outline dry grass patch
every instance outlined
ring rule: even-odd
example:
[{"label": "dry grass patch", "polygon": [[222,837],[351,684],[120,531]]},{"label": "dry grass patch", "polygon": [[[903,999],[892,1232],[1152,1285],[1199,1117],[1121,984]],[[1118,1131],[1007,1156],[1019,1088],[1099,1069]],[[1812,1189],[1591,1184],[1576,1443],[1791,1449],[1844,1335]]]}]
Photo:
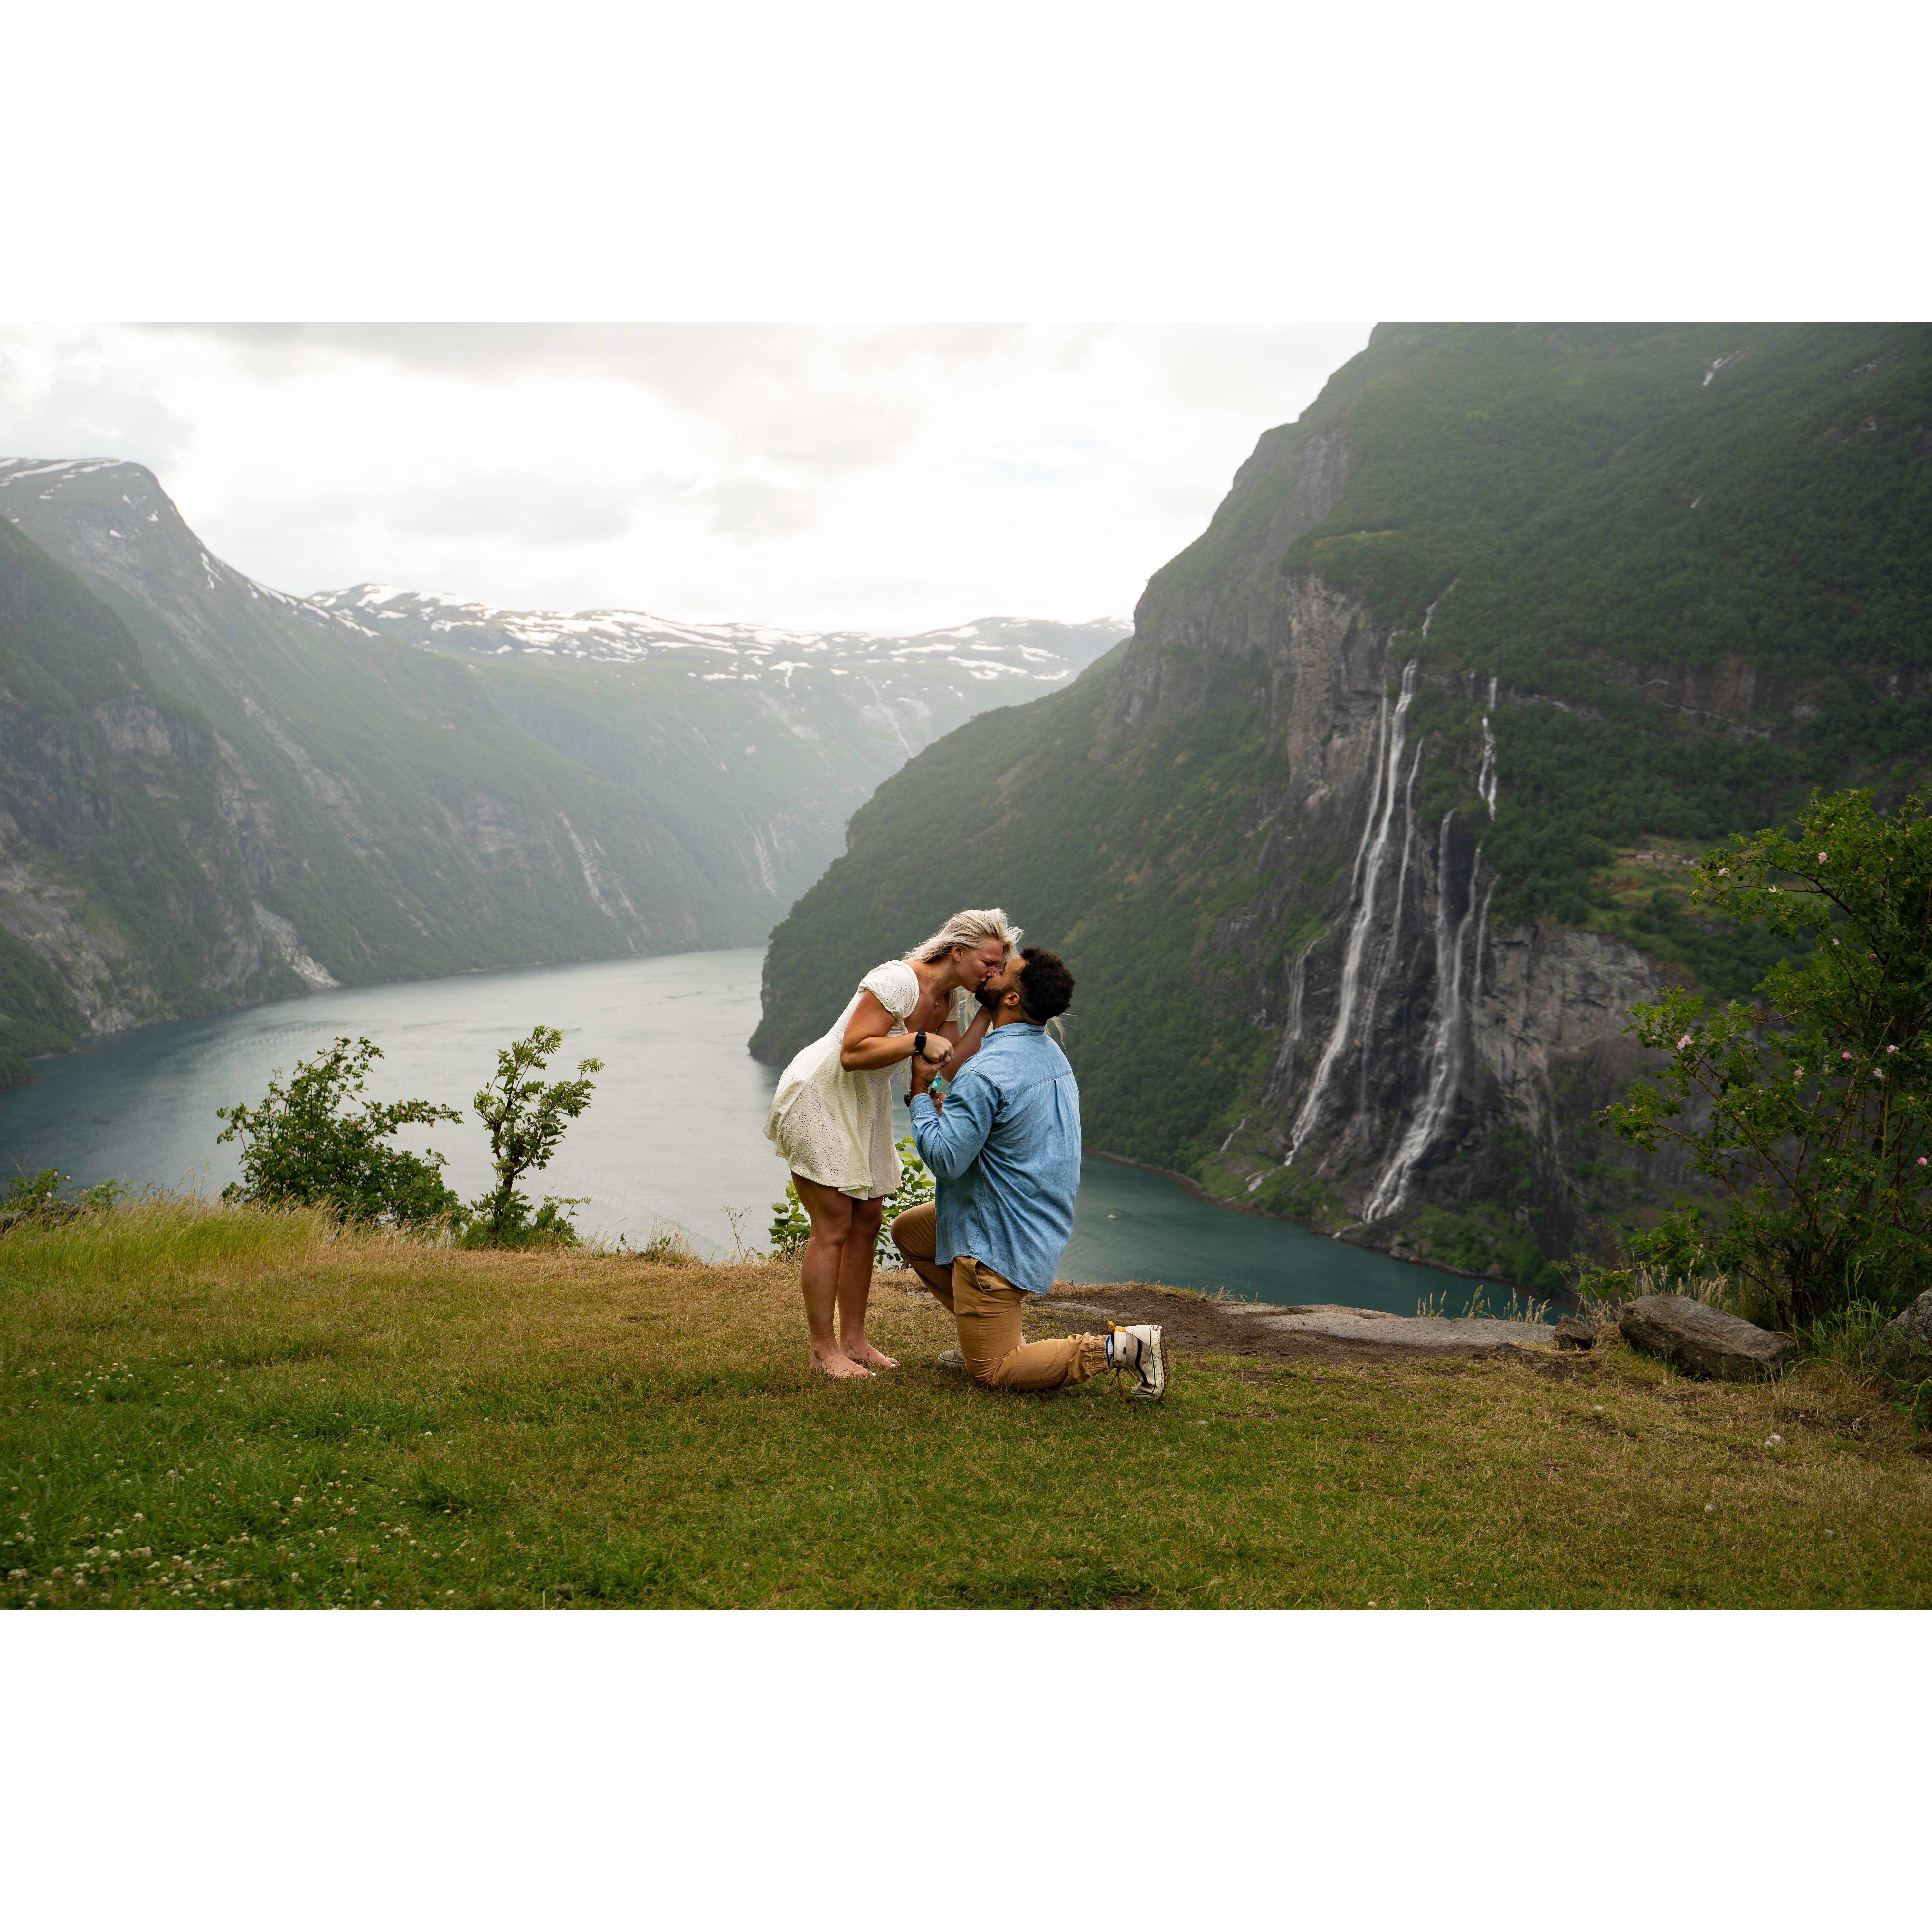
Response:
[{"label": "dry grass patch", "polygon": [[907,1366],[870,1384],[833,1386],[809,1370],[793,1270],[568,1252],[473,1253],[335,1232],[316,1217],[150,1204],[0,1241],[0,1602],[22,1605],[1150,1605],[1924,1604],[1932,1600],[1932,1469],[1869,1384],[1822,1367],[1756,1388],[1694,1384],[1620,1347],[1575,1361],[1435,1360],[1359,1367],[1184,1356],[1165,1405],[1129,1404],[1110,1378],[1049,1398],[993,1396],[932,1365],[950,1324],[890,1277],[878,1289],[875,1339]]}]

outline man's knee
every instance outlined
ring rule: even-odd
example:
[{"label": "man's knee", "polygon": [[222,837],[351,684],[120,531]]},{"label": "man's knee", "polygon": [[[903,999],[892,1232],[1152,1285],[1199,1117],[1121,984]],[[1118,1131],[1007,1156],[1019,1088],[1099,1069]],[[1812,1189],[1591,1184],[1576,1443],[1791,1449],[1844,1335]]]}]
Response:
[{"label": "man's knee", "polygon": [[902,1212],[892,1222],[890,1232],[894,1246],[909,1259],[933,1261],[936,1249],[936,1214],[931,1204],[924,1204]]}]

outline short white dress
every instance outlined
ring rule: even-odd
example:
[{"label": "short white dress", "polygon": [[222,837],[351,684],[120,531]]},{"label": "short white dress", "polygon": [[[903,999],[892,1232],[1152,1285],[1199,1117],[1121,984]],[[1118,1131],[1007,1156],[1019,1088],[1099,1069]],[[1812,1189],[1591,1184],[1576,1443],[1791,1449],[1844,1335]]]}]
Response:
[{"label": "short white dress", "polygon": [[[898,1186],[904,1169],[891,1133],[891,1081],[906,1076],[904,1062],[884,1069],[847,1071],[840,1064],[844,1032],[865,992],[871,992],[895,1020],[888,1036],[902,1035],[921,994],[918,978],[910,963],[897,959],[881,964],[867,974],[830,1031],[796,1054],[781,1074],[764,1130],[790,1171],[857,1199],[888,1196]],[[955,994],[951,1017],[961,1022],[973,1009],[970,994]]]}]

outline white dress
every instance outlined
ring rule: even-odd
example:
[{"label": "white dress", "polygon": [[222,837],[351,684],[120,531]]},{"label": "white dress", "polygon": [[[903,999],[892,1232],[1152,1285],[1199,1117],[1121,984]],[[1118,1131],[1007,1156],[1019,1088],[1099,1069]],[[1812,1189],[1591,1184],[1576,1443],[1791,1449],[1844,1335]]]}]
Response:
[{"label": "white dress", "polygon": [[[764,1130],[790,1171],[860,1200],[889,1195],[898,1186],[903,1170],[891,1133],[891,1081],[906,1073],[903,1062],[884,1069],[846,1071],[840,1064],[844,1033],[864,992],[871,992],[895,1020],[888,1036],[904,1034],[904,1020],[918,1004],[920,991],[918,977],[908,962],[886,962],[867,974],[830,1031],[796,1054],[781,1074]],[[970,995],[955,999],[952,1018],[970,1010]]]}]

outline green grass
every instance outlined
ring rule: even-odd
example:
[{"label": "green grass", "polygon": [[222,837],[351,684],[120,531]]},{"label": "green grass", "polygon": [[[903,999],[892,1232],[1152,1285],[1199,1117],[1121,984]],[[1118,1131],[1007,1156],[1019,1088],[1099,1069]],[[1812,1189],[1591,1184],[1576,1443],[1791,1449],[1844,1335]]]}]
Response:
[{"label": "green grass", "polygon": [[808,1372],[794,1275],[778,1266],[650,1263],[622,1255],[471,1253],[334,1232],[315,1217],[152,1202],[0,1239],[0,1604],[14,1606],[1921,1606],[1932,1603],[1932,1469],[1872,1384],[1826,1366],[1757,1388],[1693,1384],[1618,1347],[1568,1382],[1518,1364],[1441,1360],[1390,1367],[1184,1358],[1165,1405],[1132,1405],[1109,1378],[1048,1398],[991,1395],[931,1366],[948,1324],[889,1280],[878,1289],[876,1334],[907,1366],[871,1384],[833,1387]]}]

